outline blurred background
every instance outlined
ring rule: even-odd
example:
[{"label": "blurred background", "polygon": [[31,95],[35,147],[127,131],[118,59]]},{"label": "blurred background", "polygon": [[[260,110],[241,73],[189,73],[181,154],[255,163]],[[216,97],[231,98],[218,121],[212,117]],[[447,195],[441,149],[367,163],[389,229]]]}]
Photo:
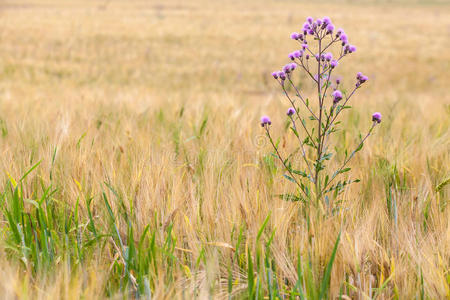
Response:
[{"label": "blurred background", "polygon": [[[23,189],[29,197],[39,194],[41,181],[57,189],[54,195],[63,211],[72,209],[79,199],[94,198],[93,211],[101,224],[109,218],[101,198],[103,182],[108,182],[137,209],[132,222],[138,235],[154,216],[156,231],[165,236],[168,222],[175,224],[172,232],[183,251],[174,253],[184,264],[176,270],[173,282],[168,283],[151,276],[152,290],[158,295],[180,296],[180,286],[209,291],[226,291],[223,280],[216,284],[211,273],[223,279],[228,277],[226,266],[230,265],[244,284],[245,272],[217,242],[236,245],[237,228],[243,224],[246,247],[252,248],[256,234],[267,216],[272,214],[267,230],[277,229],[272,248],[280,277],[294,285],[297,251],[307,250],[306,226],[297,204],[273,198],[273,194],[293,190],[268,154],[271,150],[261,131],[258,118],[263,114],[272,116],[274,133],[284,141],[292,141],[283,120],[288,104],[270,74],[288,62],[287,54],[299,47],[290,38],[290,32],[299,31],[306,17],[330,17],[335,25],[344,29],[357,51],[342,61],[336,71],[346,88],[354,85],[356,73],[360,71],[371,78],[352,100],[353,109],[342,124],[348,133],[339,134],[338,142],[349,147],[355,144],[360,130],[364,131],[371,125],[371,113],[382,112],[383,121],[353,164],[352,176],[363,179],[343,196],[346,209],[342,218],[336,216],[325,220],[312,230],[317,238],[311,252],[318,263],[319,275],[325,257],[329,256],[338,231],[342,229],[343,235],[332,277],[331,292],[337,295],[342,281],[360,277],[359,296],[372,293],[369,283],[375,277],[378,284],[395,272],[383,295],[387,298],[414,299],[421,285],[430,299],[444,299],[448,294],[449,241],[448,200],[450,101],[450,6],[449,0],[379,0],[318,1],[270,0],[112,1],[0,0],[0,179],[2,191],[9,178],[20,178],[36,161],[42,161]],[[35,290],[44,298],[59,298],[68,284],[62,276],[53,282],[27,272],[25,278],[9,256],[1,255],[0,289],[14,295],[33,295]],[[71,292],[89,299],[119,291],[120,271],[110,272],[116,249],[108,240],[109,253],[90,256],[86,264],[100,274],[96,280],[81,272],[76,274],[92,291],[75,286]],[[392,219],[386,208],[386,199],[391,192],[398,202],[398,218]],[[296,79],[307,95],[314,96],[307,79],[299,73]],[[211,284],[190,283],[185,266]],[[3,218],[0,228],[2,236],[9,232]],[[122,234],[127,235],[127,222],[118,224]],[[168,261],[164,258],[158,262],[164,270]],[[206,268],[194,262],[208,260]],[[112,204],[114,211],[121,211],[119,205]]]}]

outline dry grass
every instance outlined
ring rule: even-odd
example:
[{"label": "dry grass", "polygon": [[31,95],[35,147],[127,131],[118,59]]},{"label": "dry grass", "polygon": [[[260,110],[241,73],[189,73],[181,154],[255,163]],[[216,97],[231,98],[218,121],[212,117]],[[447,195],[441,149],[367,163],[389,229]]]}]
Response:
[{"label": "dry grass", "polygon": [[[99,224],[107,224],[101,194],[106,182],[111,184],[134,214],[135,233],[138,237],[149,222],[161,241],[170,223],[178,244],[174,254],[179,260],[172,285],[162,275],[152,288],[154,299],[180,297],[195,293],[201,300],[207,296],[226,297],[227,266],[232,265],[237,290],[246,286],[246,272],[237,266],[228,245],[235,247],[239,228],[244,228],[243,248],[255,249],[255,237],[265,218],[271,213],[264,239],[276,231],[271,248],[279,276],[289,284],[295,284],[297,252],[310,253],[319,266],[329,257],[338,232],[343,232],[332,274],[331,293],[336,297],[344,280],[356,288],[348,295],[356,299],[374,296],[369,289],[392,276],[380,297],[410,299],[420,295],[421,287],[429,299],[444,299],[449,296],[450,231],[448,185],[436,193],[436,187],[449,178],[450,104],[450,5],[446,4],[387,4],[343,2],[311,4],[294,1],[106,1],[102,2],[4,1],[0,3],[0,177],[2,190],[7,188],[8,174],[17,180],[37,161],[43,160],[24,186],[25,198],[35,198],[40,181],[57,189],[52,199],[69,210],[80,200],[80,218],[86,220],[85,199],[93,197],[94,217]],[[288,203],[271,195],[295,188],[282,177],[282,169],[269,169],[263,159],[271,150],[263,138],[257,117],[268,112],[279,124],[287,105],[269,74],[286,62],[285,54],[295,49],[288,33],[298,29],[307,15],[331,17],[335,24],[345,29],[358,51],[339,71],[348,85],[360,69],[371,78],[370,84],[354,99],[354,109],[345,124],[349,134],[340,137],[342,143],[355,144],[354,134],[368,126],[371,111],[381,111],[384,117],[383,123],[352,164],[352,175],[362,180],[344,194],[342,214],[318,221],[308,234],[298,203]],[[108,286],[110,269],[116,255],[112,243],[106,238],[104,248],[93,251],[81,269],[70,273],[63,256],[53,265],[48,277],[37,276],[7,254],[8,243],[0,243],[0,298],[51,299],[102,298]],[[389,184],[397,204],[397,218],[390,217],[385,206]],[[288,142],[293,138],[281,125],[274,124],[274,132]],[[5,218],[1,216],[0,233],[4,240],[8,234]],[[127,225],[122,219],[119,228],[122,235],[127,235]],[[200,129],[204,119],[207,123],[203,134]]]}]

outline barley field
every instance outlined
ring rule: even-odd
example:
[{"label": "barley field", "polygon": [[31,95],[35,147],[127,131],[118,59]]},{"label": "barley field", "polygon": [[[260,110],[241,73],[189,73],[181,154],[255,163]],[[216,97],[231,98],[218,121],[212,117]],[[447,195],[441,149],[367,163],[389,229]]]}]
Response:
[{"label": "barley field", "polygon": [[[450,298],[450,183],[450,3],[446,1],[365,1],[223,0],[111,1],[1,0],[0,13],[0,299],[446,299]],[[337,26],[342,27],[358,50],[337,70],[344,84],[352,84],[355,72],[362,71],[371,79],[352,101],[353,109],[342,119],[345,130],[337,135],[341,145],[356,146],[359,132],[370,126],[373,111],[382,112],[383,120],[350,164],[352,170],[344,176],[361,179],[339,196],[339,211],[307,221],[304,203],[287,201],[276,196],[296,189],[284,176],[283,166],[269,154],[273,151],[259,123],[261,114],[273,116],[272,133],[280,138],[282,152],[295,140],[283,118],[288,105],[270,73],[289,61],[286,55],[296,48],[289,34],[299,29],[307,16],[329,16]]]}]

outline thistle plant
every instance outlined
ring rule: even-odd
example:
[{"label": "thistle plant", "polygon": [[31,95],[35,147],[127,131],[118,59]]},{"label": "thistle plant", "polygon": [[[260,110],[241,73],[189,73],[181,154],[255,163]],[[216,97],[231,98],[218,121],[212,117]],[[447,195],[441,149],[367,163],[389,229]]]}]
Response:
[{"label": "thistle plant", "polygon": [[[281,151],[279,143],[275,141],[271,133],[271,119],[265,115],[261,119],[261,124],[274,150],[273,155],[280,160],[286,172],[285,178],[297,185],[299,191],[297,195],[284,195],[285,199],[309,201],[313,200],[316,205],[325,204],[332,208],[331,199],[336,198],[350,184],[360,180],[341,179],[342,175],[350,170],[349,163],[356,153],[362,149],[365,141],[372,133],[376,125],[381,122],[381,114],[377,112],[372,115],[372,122],[365,136],[359,136],[359,142],[354,150],[340,149],[333,143],[332,136],[339,130],[340,120],[344,111],[351,108],[350,101],[358,90],[368,81],[368,77],[358,72],[353,86],[348,90],[343,87],[341,79],[334,76],[335,71],[345,58],[356,51],[356,47],[350,44],[348,38],[343,29],[336,30],[330,19],[326,17],[315,20],[308,16],[300,33],[296,32],[291,34],[291,38],[299,44],[299,49],[288,54],[290,62],[280,70],[272,73],[273,78],[278,82],[290,106],[286,113],[291,131],[295,135],[298,146],[294,152],[286,154]],[[313,102],[306,96],[306,92],[293,82],[296,70],[306,73],[306,77],[313,82],[315,98]],[[337,168],[332,170],[329,161],[338,154],[344,157]]]}]

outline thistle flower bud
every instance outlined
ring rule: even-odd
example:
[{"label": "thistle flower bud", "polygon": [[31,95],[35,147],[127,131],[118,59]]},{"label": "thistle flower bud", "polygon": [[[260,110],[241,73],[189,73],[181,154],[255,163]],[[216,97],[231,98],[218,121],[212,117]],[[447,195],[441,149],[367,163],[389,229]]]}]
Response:
[{"label": "thistle flower bud", "polygon": [[310,30],[311,28],[310,24],[307,22],[306,21],[303,25],[303,30],[306,31]]},{"label": "thistle flower bud", "polygon": [[377,112],[375,112],[372,116],[372,121],[378,123],[382,122],[381,121],[381,113]]},{"label": "thistle flower bud", "polygon": [[294,115],[295,111],[296,110],[292,107],[290,107],[287,111],[286,115],[287,114],[289,116],[290,116]]},{"label": "thistle flower bud", "polygon": [[292,53],[295,58],[298,58],[302,56],[303,55],[303,51],[297,50]]},{"label": "thistle flower bud", "polygon": [[309,54],[306,54],[305,58],[308,60],[310,58]]},{"label": "thistle flower bud", "polygon": [[263,127],[267,125],[271,125],[271,121],[269,117],[267,116],[262,116],[261,119],[261,126]]},{"label": "thistle flower bud", "polygon": [[296,63],[293,63],[289,64],[290,68],[290,71],[296,70],[294,69],[298,66],[297,65]]},{"label": "thistle flower bud", "polygon": [[340,77],[339,79],[338,77],[336,80],[336,85],[339,85],[341,81]]},{"label": "thistle flower bud", "polygon": [[305,43],[302,44],[302,49],[305,50],[308,48],[308,45]]},{"label": "thistle flower bud", "polygon": [[341,91],[337,90],[335,90],[332,94],[333,99],[333,103],[335,103],[335,104],[339,102],[341,99],[342,101],[342,95]]},{"label": "thistle flower bud", "polygon": [[358,86],[363,83],[367,81],[368,79],[368,77],[364,75],[360,72],[358,72],[356,78],[357,79],[359,84]]},{"label": "thistle flower bud", "polygon": [[349,52],[350,45],[348,44],[347,43],[344,47],[344,54],[348,54]]},{"label": "thistle flower bud", "polygon": [[333,32],[335,28],[333,24],[328,24],[326,28],[327,30],[327,34],[332,34],[332,32]]},{"label": "thistle flower bud", "polygon": [[334,60],[333,59],[330,63],[331,68],[333,68],[333,69],[338,65],[338,61]]},{"label": "thistle flower bud", "polygon": [[293,32],[291,35],[291,39],[296,40],[298,40],[300,38],[300,34],[296,32]]}]

